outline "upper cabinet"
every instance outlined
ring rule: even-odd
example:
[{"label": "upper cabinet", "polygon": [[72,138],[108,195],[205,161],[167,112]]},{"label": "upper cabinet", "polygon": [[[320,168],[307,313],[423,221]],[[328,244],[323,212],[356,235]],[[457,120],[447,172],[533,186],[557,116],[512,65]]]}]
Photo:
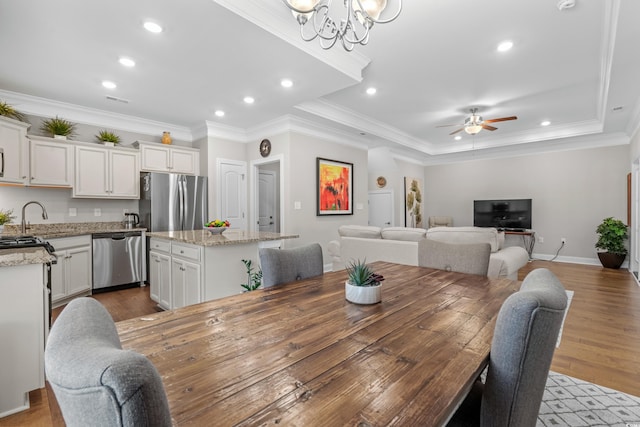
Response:
[{"label": "upper cabinet", "polygon": [[131,149],[110,148],[95,146],[75,145],[75,163],[76,171],[72,197],[81,198],[139,199],[139,151]]},{"label": "upper cabinet", "polygon": [[184,147],[179,147],[148,142],[137,141],[133,144],[139,147],[141,155],[141,171],[173,173],[192,175],[199,175],[199,149]]},{"label": "upper cabinet", "polygon": [[46,137],[30,136],[30,174],[29,185],[35,185],[65,187],[72,187],[74,172],[73,165],[74,147],[66,142]]},{"label": "upper cabinet", "polygon": [[29,176],[29,145],[26,134],[29,124],[0,116],[0,182],[27,184]]}]

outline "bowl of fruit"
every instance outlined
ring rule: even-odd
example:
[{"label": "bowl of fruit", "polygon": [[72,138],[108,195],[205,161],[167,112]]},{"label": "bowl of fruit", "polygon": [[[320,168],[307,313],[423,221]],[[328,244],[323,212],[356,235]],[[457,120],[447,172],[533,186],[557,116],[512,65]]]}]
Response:
[{"label": "bowl of fruit", "polygon": [[215,235],[218,234],[222,234],[226,228],[228,228],[230,225],[229,221],[216,219],[205,224],[204,229],[208,230],[211,234]]}]

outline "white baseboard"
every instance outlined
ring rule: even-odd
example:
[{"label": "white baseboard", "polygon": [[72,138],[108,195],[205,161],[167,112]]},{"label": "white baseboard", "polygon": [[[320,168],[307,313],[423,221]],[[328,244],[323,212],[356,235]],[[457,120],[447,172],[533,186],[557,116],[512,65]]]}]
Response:
[{"label": "white baseboard", "polygon": [[[579,264],[600,266],[602,264],[598,258],[575,257],[565,256],[559,256],[553,260],[555,262],[572,263]],[[532,258],[534,260],[542,260],[549,261],[554,258],[554,255],[533,253]],[[629,265],[628,259],[626,259],[622,265],[620,269],[628,269]]]}]

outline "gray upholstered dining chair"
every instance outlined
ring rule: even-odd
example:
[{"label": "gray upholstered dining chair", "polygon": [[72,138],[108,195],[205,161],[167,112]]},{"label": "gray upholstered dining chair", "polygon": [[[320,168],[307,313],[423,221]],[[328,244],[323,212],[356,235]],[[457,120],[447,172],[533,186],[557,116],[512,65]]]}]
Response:
[{"label": "gray upholstered dining chair", "polygon": [[323,260],[322,249],[319,244],[315,243],[297,248],[287,249],[263,248],[259,250],[259,255],[262,272],[262,283],[264,288],[324,274],[323,273]]},{"label": "gray upholstered dining chair", "polygon": [[136,352],[123,350],[112,318],[105,308],[96,299],[88,298],[76,298],[67,305],[53,324],[45,350],[45,370],[67,426],[172,426],[171,418],[168,404],[160,375],[149,360]]},{"label": "gray upholstered dining chair", "polygon": [[567,296],[564,287],[553,273],[546,269],[536,269],[527,275],[521,286],[520,290],[512,295],[503,303],[497,319],[490,354],[486,382],[476,381],[471,391],[448,425],[450,427],[460,426],[533,427],[536,423],[557,338],[563,319],[567,304]]},{"label": "gray upholstered dining chair", "polygon": [[463,273],[487,276],[491,252],[491,248],[488,243],[456,244],[437,241],[425,238],[418,241],[418,264],[419,266]]}]

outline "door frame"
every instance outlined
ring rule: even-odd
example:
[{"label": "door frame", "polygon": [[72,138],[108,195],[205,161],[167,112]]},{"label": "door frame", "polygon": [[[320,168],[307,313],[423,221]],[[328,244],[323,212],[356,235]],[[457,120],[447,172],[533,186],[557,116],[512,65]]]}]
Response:
[{"label": "door frame", "polygon": [[[257,169],[258,176],[258,183],[261,175],[266,176],[264,175],[270,176],[273,181],[273,195],[274,199],[273,202],[274,214],[271,218],[273,219],[273,217],[279,218],[277,210],[278,208],[275,204],[278,196],[277,193],[278,189],[275,184],[277,177],[277,173],[272,170],[263,170],[259,168]],[[259,218],[260,202],[261,192],[257,190],[257,199],[258,199],[256,216],[257,214],[257,229],[260,230],[260,216]],[[272,232],[276,232],[275,228],[278,226],[273,226],[269,228],[273,228]],[[273,221],[271,225],[277,224]]]},{"label": "door frame", "polygon": [[265,159],[252,160],[250,163],[250,170],[251,178],[249,181],[250,186],[249,191],[249,197],[252,202],[250,205],[250,224],[249,231],[258,231],[257,223],[258,215],[258,189],[259,167],[266,164],[279,163],[279,189],[280,221],[280,233],[284,233],[285,229],[284,186],[284,154],[278,154]]}]

